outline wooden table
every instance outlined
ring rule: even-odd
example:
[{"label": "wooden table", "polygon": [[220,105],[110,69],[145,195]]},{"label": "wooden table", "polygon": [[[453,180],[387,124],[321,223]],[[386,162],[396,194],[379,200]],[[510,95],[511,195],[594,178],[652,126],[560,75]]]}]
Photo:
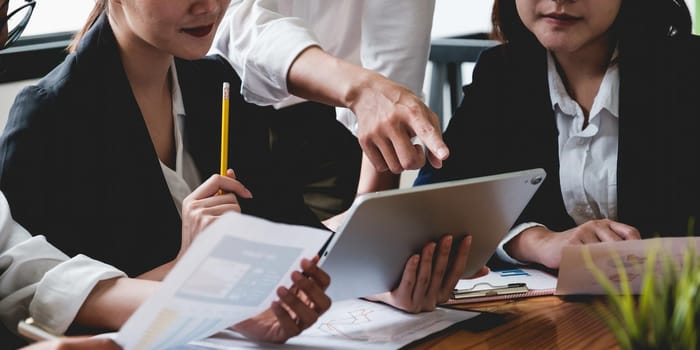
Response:
[{"label": "wooden table", "polygon": [[587,350],[617,348],[615,339],[593,308],[593,299],[578,301],[566,301],[554,296],[547,296],[523,299],[473,304],[463,304],[458,307],[492,313],[482,316],[408,347],[411,349],[583,349]]}]

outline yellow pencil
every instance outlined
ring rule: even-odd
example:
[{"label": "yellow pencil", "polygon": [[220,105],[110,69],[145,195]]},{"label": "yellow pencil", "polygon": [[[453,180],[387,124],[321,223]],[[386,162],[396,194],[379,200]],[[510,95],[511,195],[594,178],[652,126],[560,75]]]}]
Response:
[{"label": "yellow pencil", "polygon": [[[228,146],[229,124],[229,95],[230,85],[227,81],[223,83],[222,102],[221,131],[221,147],[220,170],[220,175],[225,176],[227,175],[228,163]],[[219,189],[218,194],[220,195],[224,192]]]}]

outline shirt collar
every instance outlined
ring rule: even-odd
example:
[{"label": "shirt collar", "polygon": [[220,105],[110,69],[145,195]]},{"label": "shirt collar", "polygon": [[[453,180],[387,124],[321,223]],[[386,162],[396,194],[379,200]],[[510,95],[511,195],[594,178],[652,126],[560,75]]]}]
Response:
[{"label": "shirt collar", "polygon": [[175,62],[173,61],[170,66],[171,80],[172,87],[171,88],[172,108],[174,116],[185,116],[185,111],[183,98],[178,79],[177,71]]},{"label": "shirt collar", "polygon": [[[598,115],[604,108],[613,116],[617,118],[619,115],[619,71],[617,61],[618,50],[615,48],[610,64],[607,69],[593,103],[590,113],[591,119]],[[565,114],[571,116],[575,116],[582,113],[579,105],[569,95],[557,70],[555,60],[550,51],[547,55],[547,71],[550,99],[554,110],[558,108]]]}]

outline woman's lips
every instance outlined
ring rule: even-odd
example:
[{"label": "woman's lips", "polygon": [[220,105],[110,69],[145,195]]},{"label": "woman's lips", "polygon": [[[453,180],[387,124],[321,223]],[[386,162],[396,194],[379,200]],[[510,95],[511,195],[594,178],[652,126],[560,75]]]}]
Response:
[{"label": "woman's lips", "polygon": [[552,24],[559,26],[571,25],[582,19],[581,17],[576,17],[571,15],[565,14],[552,13],[543,15],[544,20]]},{"label": "woman's lips", "polygon": [[196,27],[188,28],[183,29],[182,31],[190,35],[197,37],[203,37],[209,34],[212,30],[214,25],[212,24],[208,24],[210,25]]}]

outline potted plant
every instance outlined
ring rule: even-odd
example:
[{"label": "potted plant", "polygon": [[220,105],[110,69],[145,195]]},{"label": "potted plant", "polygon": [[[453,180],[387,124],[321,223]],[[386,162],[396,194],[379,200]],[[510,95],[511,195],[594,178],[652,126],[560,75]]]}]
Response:
[{"label": "potted plant", "polygon": [[678,264],[658,248],[652,251],[648,256],[643,268],[644,275],[639,296],[634,295],[631,289],[627,272],[620,257],[613,255],[619,278],[619,286],[612,282],[594,263],[588,250],[584,250],[584,258],[588,267],[607,294],[607,302],[595,304],[596,311],[603,317],[622,349],[700,349],[698,342],[698,326],[700,326],[700,257],[690,245],[683,255],[682,263]]}]

